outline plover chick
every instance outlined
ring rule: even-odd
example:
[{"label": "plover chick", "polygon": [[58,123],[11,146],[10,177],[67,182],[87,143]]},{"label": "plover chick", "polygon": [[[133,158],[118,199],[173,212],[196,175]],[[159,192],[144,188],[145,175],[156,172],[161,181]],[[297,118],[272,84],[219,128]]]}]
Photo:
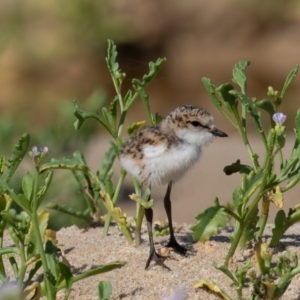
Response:
[{"label": "plover chick", "polygon": [[[175,238],[172,223],[171,203],[170,198],[172,184],[182,178],[186,172],[198,161],[203,146],[212,140],[213,136],[227,137],[227,134],[219,130],[215,127],[213,117],[205,110],[192,105],[185,105],[177,108],[166,116],[159,125],[155,126],[145,127],[136,132],[124,145],[121,151],[120,160],[121,166],[141,183],[143,187],[152,189],[159,185],[168,184],[167,191],[163,201],[169,224],[170,232],[170,239],[167,246],[184,255],[186,253],[186,249],[179,245]],[[159,259],[159,255],[155,251],[152,232],[153,212],[152,208],[145,209],[150,247],[150,254],[145,269],[149,267],[151,260],[155,261],[166,269],[170,269]]]}]

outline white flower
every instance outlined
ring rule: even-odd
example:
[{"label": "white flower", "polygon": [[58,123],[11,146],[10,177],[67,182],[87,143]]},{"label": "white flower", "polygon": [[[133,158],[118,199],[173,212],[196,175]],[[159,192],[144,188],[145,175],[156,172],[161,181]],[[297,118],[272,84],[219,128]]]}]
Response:
[{"label": "white flower", "polygon": [[33,147],[32,148],[32,153],[33,157],[37,157],[40,153],[37,147],[35,146]]},{"label": "white flower", "polygon": [[273,120],[276,124],[277,125],[282,125],[285,121],[287,117],[287,116],[280,112],[276,113],[275,113],[272,118]]},{"label": "white flower", "polygon": [[44,155],[48,155],[49,153],[49,148],[48,147],[44,147],[42,150],[42,152]]}]

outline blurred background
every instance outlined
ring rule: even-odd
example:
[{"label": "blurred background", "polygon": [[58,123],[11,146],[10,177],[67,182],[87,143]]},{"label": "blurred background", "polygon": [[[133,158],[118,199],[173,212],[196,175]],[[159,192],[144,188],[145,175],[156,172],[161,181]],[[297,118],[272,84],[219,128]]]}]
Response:
[{"label": "blurred background", "polygon": [[[217,139],[205,149],[201,162],[180,182],[174,187],[173,196],[174,219],[179,222],[193,223],[196,214],[212,204],[216,195],[222,203],[230,202],[233,189],[239,185],[239,175],[224,176],[223,167],[241,158],[243,164],[249,162],[245,149],[233,129],[212,105],[201,82],[203,76],[208,77],[217,85],[231,81],[233,65],[240,60],[251,60],[251,65],[248,69],[248,95],[261,99],[267,96],[267,88],[270,84],[276,90],[280,90],[289,71],[300,62],[300,3],[296,0],[240,0],[182,1],[178,0],[168,1],[156,0],[141,2],[137,0],[99,0],[45,1],[23,0],[2,0],[0,4],[0,136],[1,154],[7,155],[22,133],[27,132],[32,135],[32,145],[49,146],[51,157],[60,158],[79,150],[85,153],[88,162],[96,171],[105,152],[109,147],[109,139],[95,120],[86,122],[81,130],[76,132],[73,126],[74,120],[72,99],[76,100],[84,110],[97,111],[112,100],[115,94],[105,62],[107,39],[113,39],[119,49],[118,61],[122,70],[127,74],[124,84],[124,92],[130,87],[132,78],[139,78],[147,72],[149,61],[155,61],[159,57],[166,57],[167,61],[159,74],[147,89],[152,111],[164,115],[179,105],[194,104],[204,107],[214,115],[217,127],[229,134],[228,139]],[[55,174],[55,181],[47,200],[68,203],[76,209],[83,209],[79,193],[72,178],[63,173]],[[295,113],[299,105],[300,80],[297,76],[286,96],[281,111],[289,116],[287,122],[289,142],[286,152],[287,156],[292,146],[293,134],[292,130]],[[154,192],[155,206],[155,218],[165,218],[161,199],[166,187],[161,187]],[[130,112],[128,123],[145,119],[142,104],[137,101]],[[129,179],[120,204],[129,215],[134,213],[134,206],[126,196],[132,189]],[[298,186],[292,193],[287,193],[284,210],[300,202],[298,197],[300,190]],[[72,224],[76,220],[53,213],[56,226],[58,219],[64,218],[64,225]],[[250,139],[259,154],[263,150],[256,135]]]}]

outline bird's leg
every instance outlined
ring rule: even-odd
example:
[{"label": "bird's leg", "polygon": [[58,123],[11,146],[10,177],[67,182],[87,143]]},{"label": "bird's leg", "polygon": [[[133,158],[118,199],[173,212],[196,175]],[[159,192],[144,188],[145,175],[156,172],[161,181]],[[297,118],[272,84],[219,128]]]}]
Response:
[{"label": "bird's leg", "polygon": [[166,194],[164,198],[164,205],[168,220],[169,225],[170,237],[169,243],[165,246],[173,248],[175,251],[183,255],[186,253],[187,249],[186,249],[179,244],[175,238],[174,233],[172,221],[172,212],[170,196],[172,187],[172,181],[170,181],[167,188]]},{"label": "bird's leg", "polygon": [[[145,214],[147,222],[147,226],[149,239],[150,249],[150,253],[148,259],[146,263],[145,269],[147,269],[149,266],[151,261],[153,260],[158,264],[168,270],[171,270],[160,260],[161,256],[157,254],[157,253],[155,250],[153,238],[152,229],[153,216],[153,212],[152,208],[148,208],[150,209],[145,209]],[[150,200],[150,195],[149,198],[148,200]]]}]

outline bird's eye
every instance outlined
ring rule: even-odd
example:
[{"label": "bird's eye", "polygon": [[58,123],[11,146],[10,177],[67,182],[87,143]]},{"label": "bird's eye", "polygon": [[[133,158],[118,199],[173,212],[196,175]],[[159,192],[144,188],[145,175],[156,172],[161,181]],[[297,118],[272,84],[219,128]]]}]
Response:
[{"label": "bird's eye", "polygon": [[201,126],[200,122],[196,121],[192,121],[191,124],[195,127],[200,127]]}]

